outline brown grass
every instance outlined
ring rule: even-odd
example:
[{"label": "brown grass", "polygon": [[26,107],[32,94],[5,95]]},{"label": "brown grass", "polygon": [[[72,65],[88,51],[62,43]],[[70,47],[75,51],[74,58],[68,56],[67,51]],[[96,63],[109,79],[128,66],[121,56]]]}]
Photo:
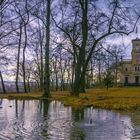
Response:
[{"label": "brown grass", "polygon": [[63,105],[68,105],[76,107],[82,107],[93,106],[99,108],[111,109],[118,110],[136,110],[140,110],[140,88],[112,88],[108,90],[104,89],[95,89],[87,90],[87,92],[83,94],[80,94],[80,97],[71,97],[68,93],[62,94],[62,92],[58,93],[58,92],[53,94],[52,97],[52,99],[58,100],[63,102],[65,104]]},{"label": "brown grass", "polygon": [[[51,95],[50,100],[58,100],[64,103],[64,105],[68,106],[79,107],[77,108],[82,107],[93,106],[99,108],[109,109],[120,110],[126,110],[140,111],[140,88],[134,88],[131,87],[127,88],[112,88],[108,90],[104,89],[93,89],[87,90],[87,92],[83,94],[79,94],[81,95],[78,97],[72,97],[68,91],[62,92],[53,92]],[[43,94],[44,93],[37,92],[39,93],[21,94],[0,94],[1,99],[2,98],[15,99],[44,99]]]}]

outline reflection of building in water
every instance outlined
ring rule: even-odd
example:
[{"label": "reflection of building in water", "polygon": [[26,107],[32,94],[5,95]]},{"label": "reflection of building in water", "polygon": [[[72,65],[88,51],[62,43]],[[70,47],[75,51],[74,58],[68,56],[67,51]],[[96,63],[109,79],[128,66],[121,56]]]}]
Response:
[{"label": "reflection of building in water", "polygon": [[119,68],[118,79],[118,83],[124,85],[139,85],[140,87],[140,39],[136,38],[138,39],[132,40],[132,53],[131,51],[132,59],[130,60],[122,60],[122,62],[120,62]]}]

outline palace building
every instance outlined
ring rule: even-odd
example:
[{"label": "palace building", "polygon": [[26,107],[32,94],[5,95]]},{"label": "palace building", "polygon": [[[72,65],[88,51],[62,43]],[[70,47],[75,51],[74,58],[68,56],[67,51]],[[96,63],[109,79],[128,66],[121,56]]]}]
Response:
[{"label": "palace building", "polygon": [[133,86],[140,86],[140,39],[137,38],[137,39],[132,40],[132,51],[131,53],[132,59],[128,60],[123,60],[121,61],[118,69],[119,69],[118,78],[117,76],[118,81],[117,79],[118,84],[128,86],[126,85],[130,86],[128,85]]}]

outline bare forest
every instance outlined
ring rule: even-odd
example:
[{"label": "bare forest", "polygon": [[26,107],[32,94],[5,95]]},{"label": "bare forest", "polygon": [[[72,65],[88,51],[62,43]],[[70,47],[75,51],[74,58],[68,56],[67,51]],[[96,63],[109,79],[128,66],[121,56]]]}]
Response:
[{"label": "bare forest", "polygon": [[95,87],[110,86],[117,86],[117,74],[119,63],[125,56],[127,52],[126,50],[126,46],[122,44],[113,44],[112,42],[118,38],[122,39],[127,36],[136,31],[139,22],[140,14],[139,8],[138,8],[136,3],[128,2],[125,0],[0,0],[0,83],[0,93],[9,93],[13,92],[18,93],[22,92],[27,93],[31,91],[40,91],[44,92],[44,95],[48,97],[51,93],[51,91],[60,91],[69,90],[72,96],[79,96],[79,93],[85,92],[86,89]]}]

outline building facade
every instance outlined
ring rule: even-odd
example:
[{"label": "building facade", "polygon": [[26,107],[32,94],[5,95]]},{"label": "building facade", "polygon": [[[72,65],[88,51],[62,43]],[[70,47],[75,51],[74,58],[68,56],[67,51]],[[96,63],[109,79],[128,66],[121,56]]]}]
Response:
[{"label": "building facade", "polygon": [[118,84],[127,85],[129,85],[140,86],[140,39],[137,38],[137,39],[132,40],[132,50],[131,54],[132,58],[131,60],[123,60],[121,61],[118,69],[119,69],[118,77],[117,82],[118,80]]}]

